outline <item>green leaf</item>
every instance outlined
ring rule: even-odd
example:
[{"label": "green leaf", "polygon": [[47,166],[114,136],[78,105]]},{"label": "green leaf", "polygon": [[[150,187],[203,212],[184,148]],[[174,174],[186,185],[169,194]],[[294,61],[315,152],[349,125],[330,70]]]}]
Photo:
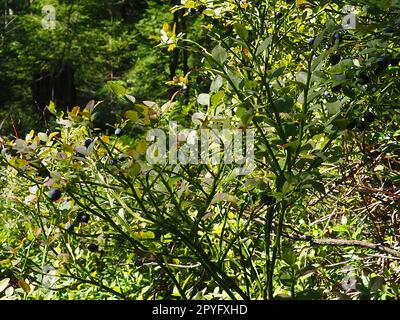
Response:
[{"label": "green leaf", "polygon": [[212,96],[211,101],[212,106],[217,106],[222,102],[223,102],[225,96],[225,92],[221,90],[222,91],[219,91]]},{"label": "green leaf", "polygon": [[339,100],[336,101],[331,103],[327,103],[326,105],[328,113],[332,115],[333,115],[339,112],[341,108],[341,101]]},{"label": "green leaf", "polygon": [[216,92],[222,87],[223,83],[223,78],[219,75],[217,75],[212,82],[210,87],[210,91],[212,92]]},{"label": "green leaf", "polygon": [[50,101],[49,106],[47,108],[51,113],[55,115],[56,114],[56,110],[55,105],[53,101]]},{"label": "green leaf", "polygon": [[127,101],[133,103],[131,104],[135,104],[136,100],[137,99],[133,96],[128,94],[125,94],[125,97]]},{"label": "green leaf", "polygon": [[317,181],[312,181],[311,184],[319,193],[324,194],[326,193],[324,184],[321,183]]},{"label": "green leaf", "polygon": [[239,23],[235,23],[234,26],[234,28],[239,37],[244,41],[247,41],[249,34],[248,30],[243,25]]},{"label": "green leaf", "polygon": [[290,112],[291,108],[293,107],[294,103],[293,99],[287,96],[283,96],[275,101],[274,103],[275,109],[276,107],[277,112],[283,113],[287,113]]},{"label": "green leaf", "polygon": [[308,76],[307,72],[297,72],[296,77],[296,82],[302,84],[302,85],[306,85],[307,84],[307,80]]},{"label": "green leaf", "polygon": [[268,39],[263,40],[259,46],[258,47],[255,54],[256,58],[258,56],[266,50],[271,43],[272,39],[271,37],[266,38]]},{"label": "green leaf", "polygon": [[203,93],[199,95],[197,100],[200,105],[208,106],[210,103],[210,98],[209,94],[207,94]]},{"label": "green leaf", "polygon": [[218,45],[212,50],[212,56],[214,60],[221,64],[223,64],[227,59],[227,52],[222,46]]},{"label": "green leaf", "polygon": [[322,290],[307,289],[305,290],[300,292],[296,294],[296,299],[301,300],[318,300],[322,299]]},{"label": "green leaf", "polygon": [[126,89],[126,88],[122,86],[122,85],[112,81],[108,81],[107,83],[108,85],[112,90],[114,94],[118,96],[125,95],[127,90]]},{"label": "green leaf", "polygon": [[0,292],[4,291],[7,287],[10,281],[10,278],[6,278],[0,281]]},{"label": "green leaf", "polygon": [[287,264],[291,266],[295,264],[296,260],[296,254],[292,245],[288,243],[283,243],[281,253],[282,258]]},{"label": "green leaf", "polygon": [[280,77],[283,73],[283,71],[287,68],[283,66],[284,67],[280,67],[273,71],[272,76],[271,74],[271,79]]},{"label": "green leaf", "polygon": [[139,119],[139,116],[137,112],[132,110],[128,110],[125,114],[126,118],[128,118],[130,121],[135,122]]}]

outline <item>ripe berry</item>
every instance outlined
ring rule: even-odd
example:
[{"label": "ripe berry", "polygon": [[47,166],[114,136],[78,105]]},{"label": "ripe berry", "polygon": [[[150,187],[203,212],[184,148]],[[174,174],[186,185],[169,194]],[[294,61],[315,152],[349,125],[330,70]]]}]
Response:
[{"label": "ripe berry", "polygon": [[339,63],[341,59],[340,55],[335,53],[336,54],[332,54],[330,58],[330,61],[332,65],[335,65]]},{"label": "ripe berry", "polygon": [[362,73],[361,75],[360,73],[359,80],[360,83],[365,85],[366,84],[370,83],[370,80],[368,76],[364,73]]},{"label": "ripe berry", "polygon": [[114,133],[117,137],[123,136],[122,135],[122,130],[123,129],[117,128]]},{"label": "ripe berry", "polygon": [[36,172],[36,176],[38,176],[42,178],[45,178],[50,177],[50,173],[46,168],[42,168],[40,169]]},{"label": "ripe berry", "polygon": [[189,16],[192,16],[196,14],[196,9],[190,8],[189,7],[188,12]]},{"label": "ripe berry", "polygon": [[92,243],[86,248],[91,252],[97,252],[99,248],[97,244]]},{"label": "ripe berry", "polygon": [[60,199],[61,197],[61,192],[60,190],[56,188],[52,188],[52,190],[51,188],[48,194],[48,198],[49,197],[51,201],[56,201]]},{"label": "ripe berry", "polygon": [[77,216],[76,220],[81,223],[88,223],[89,219],[90,221],[90,215],[88,213],[84,213],[80,212],[77,215]]},{"label": "ripe berry", "polygon": [[86,139],[84,144],[87,149],[93,141],[92,139]]},{"label": "ripe berry", "polygon": [[204,5],[200,5],[198,9],[201,15],[203,12],[204,11],[208,8]]},{"label": "ripe berry", "polygon": [[374,113],[368,111],[363,114],[363,118],[366,123],[369,124],[373,122],[374,122],[374,121],[376,117]]},{"label": "ripe berry", "polygon": [[341,85],[337,85],[333,87],[332,86],[332,91],[336,93],[340,92],[342,90],[342,86]]},{"label": "ripe berry", "polygon": [[81,158],[85,158],[85,155],[81,153],[77,152],[75,155],[76,157]]},{"label": "ripe berry", "polygon": [[137,266],[142,266],[144,262],[144,259],[141,257],[139,257],[135,260],[134,265]]},{"label": "ripe berry", "polygon": [[313,45],[313,44],[315,40],[315,38],[309,38],[308,40],[307,38],[307,43],[311,45]]},{"label": "ripe berry", "polygon": [[389,34],[393,34],[395,31],[392,27],[388,27],[384,29],[384,33]]},{"label": "ripe berry", "polygon": [[338,40],[339,44],[340,43],[343,41],[343,37],[342,34],[341,34],[337,32],[335,32],[333,36],[333,40],[336,41],[334,40]]},{"label": "ripe berry", "polygon": [[377,66],[375,70],[375,73],[376,75],[381,73],[382,72],[388,67],[391,56],[387,55],[383,55],[377,59]]},{"label": "ripe berry", "polygon": [[278,12],[276,15],[277,20],[278,19],[281,19],[283,17],[283,13],[282,12]]},{"label": "ripe berry", "polygon": [[65,229],[68,231],[74,231],[74,225],[69,222],[68,221],[65,225]]},{"label": "ripe berry", "polygon": [[261,198],[261,202],[266,205],[270,205],[274,204],[276,200],[275,199],[275,198],[271,196],[266,193],[262,194]]}]

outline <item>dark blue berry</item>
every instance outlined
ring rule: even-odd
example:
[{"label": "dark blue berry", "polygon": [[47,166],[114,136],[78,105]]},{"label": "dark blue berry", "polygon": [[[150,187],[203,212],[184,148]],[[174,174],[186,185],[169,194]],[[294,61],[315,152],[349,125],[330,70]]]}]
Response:
[{"label": "dark blue berry", "polygon": [[315,39],[316,38],[309,38],[308,40],[307,38],[307,43],[311,45],[314,43]]},{"label": "dark blue berry", "polygon": [[85,144],[84,144],[87,149],[93,141],[92,139],[86,139],[85,142]]},{"label": "dark blue berry", "polygon": [[266,193],[265,193],[261,195],[261,202],[266,205],[270,205],[274,204],[276,200],[275,198],[271,196]]},{"label": "dark blue berry", "polygon": [[38,169],[38,172],[37,170],[36,175],[42,178],[45,178],[50,177],[50,172],[45,168],[40,168],[42,169]]},{"label": "dark blue berry", "polygon": [[201,14],[208,8],[206,6],[202,4],[203,5],[200,5],[198,9]]},{"label": "dark blue berry", "polygon": [[60,199],[61,197],[61,192],[60,190],[56,188],[52,188],[52,190],[51,188],[48,194],[48,198],[49,197],[51,201],[56,201]]},{"label": "dark blue berry", "polygon": [[69,222],[67,222],[65,226],[65,229],[68,231],[74,231],[74,225]]},{"label": "dark blue berry", "polygon": [[393,34],[395,31],[392,27],[388,27],[384,29],[384,33],[389,34]]},{"label": "dark blue berry", "polygon": [[90,252],[97,252],[99,248],[97,244],[92,243],[87,246],[89,247],[87,247]]},{"label": "dark blue berry", "polygon": [[334,41],[337,40],[338,40],[339,44],[340,43],[343,41],[343,37],[342,34],[341,34],[337,32],[335,33],[334,33],[333,37]]},{"label": "dark blue berry", "polygon": [[282,12],[278,12],[276,15],[277,20],[278,19],[281,19],[283,17],[283,13]]},{"label": "dark blue berry", "polygon": [[90,215],[86,213],[79,212],[77,215],[77,216],[76,220],[81,223],[88,223],[88,222],[90,219]]},{"label": "dark blue berry", "polygon": [[117,130],[116,128],[114,134],[118,137],[120,137],[122,134],[122,129],[121,128],[117,128]]},{"label": "dark blue berry", "polygon": [[137,266],[142,266],[144,262],[144,259],[141,257],[139,257],[135,260],[134,265]]},{"label": "dark blue berry", "polygon": [[368,111],[364,113],[363,116],[364,121],[368,124],[373,123],[376,118],[375,114],[371,112]]},{"label": "dark blue berry", "polygon": [[340,55],[335,53],[336,54],[332,54],[330,58],[330,61],[332,65],[335,65],[339,63],[341,59]]}]

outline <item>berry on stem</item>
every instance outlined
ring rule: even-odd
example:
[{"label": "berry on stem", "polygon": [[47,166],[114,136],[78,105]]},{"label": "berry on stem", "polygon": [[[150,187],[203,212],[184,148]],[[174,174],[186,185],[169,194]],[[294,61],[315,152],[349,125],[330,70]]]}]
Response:
[{"label": "berry on stem", "polygon": [[122,136],[122,129],[121,128],[117,128],[117,130],[116,128],[114,134],[118,137]]},{"label": "berry on stem", "polygon": [[87,246],[89,247],[87,247],[90,252],[97,252],[99,248],[97,244],[92,243]]},{"label": "berry on stem", "polygon": [[51,188],[48,194],[48,198],[49,197],[51,201],[56,201],[60,199],[62,194],[60,190],[56,188],[52,188],[52,190]]}]

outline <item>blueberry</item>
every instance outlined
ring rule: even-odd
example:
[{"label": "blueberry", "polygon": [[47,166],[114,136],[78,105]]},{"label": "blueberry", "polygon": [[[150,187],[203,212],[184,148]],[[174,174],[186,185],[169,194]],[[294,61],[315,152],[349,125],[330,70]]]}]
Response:
[{"label": "blueberry", "polygon": [[296,64],[297,63],[301,62],[301,58],[299,57],[298,56],[295,60]]},{"label": "blueberry", "polygon": [[86,139],[84,144],[87,149],[93,141],[93,140],[89,138],[90,139]]},{"label": "blueberry", "polygon": [[51,201],[56,201],[60,199],[61,197],[61,192],[60,190],[56,188],[52,188],[52,190],[51,188],[48,194],[48,198],[49,197]]},{"label": "blueberry", "polygon": [[308,40],[307,38],[307,43],[311,45],[313,45],[313,44],[315,40],[315,38],[309,38]]},{"label": "blueberry", "polygon": [[271,196],[266,193],[265,193],[261,195],[261,202],[266,205],[270,205],[274,204],[276,200],[275,199],[275,198]]},{"label": "blueberry", "polygon": [[340,92],[342,90],[342,86],[341,85],[337,85],[332,87],[332,91],[336,93]]},{"label": "blueberry", "polygon": [[361,75],[360,73],[359,80],[360,83],[365,85],[366,84],[370,83],[370,80],[368,76],[364,73],[362,73]]},{"label": "blueberry", "polygon": [[81,153],[77,152],[75,155],[76,157],[81,158],[85,158],[85,155]]},{"label": "blueberry", "polygon": [[388,27],[384,29],[384,33],[389,34],[393,34],[395,31],[392,27]]},{"label": "blueberry", "polygon": [[332,98],[332,95],[327,91],[325,91],[323,95],[324,95],[324,97],[328,99]]},{"label": "blueberry", "polygon": [[342,34],[341,34],[337,32],[336,31],[333,35],[333,40],[335,40],[333,41],[338,40],[339,44],[340,43],[343,41],[343,37]]},{"label": "blueberry", "polygon": [[69,222],[68,221],[65,225],[65,229],[68,231],[74,231],[74,225]]},{"label": "blueberry", "polygon": [[200,5],[198,9],[201,15],[207,8],[206,6],[202,4],[203,5]]},{"label": "blueberry", "polygon": [[118,137],[122,136],[122,129],[121,128],[117,128],[117,130],[116,128],[114,134]]},{"label": "blueberry", "polygon": [[332,65],[335,65],[339,63],[341,59],[340,55],[335,53],[336,54],[332,54],[330,58],[330,61]]},{"label": "blueberry", "polygon": [[276,15],[277,20],[278,19],[281,19],[283,17],[283,13],[282,12],[278,12]]},{"label": "blueberry", "polygon": [[384,56],[380,56],[377,60],[377,66],[375,70],[375,73],[376,75],[381,73],[382,72],[388,67],[389,63],[389,62],[391,58],[389,55],[382,55]]},{"label": "blueberry", "polygon": [[117,159],[119,159],[117,160],[121,162],[127,159],[129,157],[127,155],[123,154],[119,154]]},{"label": "blueberry", "polygon": [[97,252],[99,248],[97,244],[92,243],[88,245],[87,249],[91,252]]},{"label": "blueberry", "polygon": [[90,215],[88,213],[84,213],[80,212],[77,215],[77,216],[76,220],[81,223],[88,223],[89,219],[90,221]]},{"label": "blueberry", "polygon": [[196,9],[190,8],[189,7],[188,12],[189,16],[192,16],[196,14]]},{"label": "blueberry", "polygon": [[373,123],[376,118],[375,114],[371,112],[368,111],[364,113],[363,116],[364,121],[368,124]]},{"label": "blueberry", "polygon": [[40,178],[45,178],[50,177],[50,172],[45,168],[41,168],[37,170],[36,175],[37,176],[42,177]]},{"label": "blueberry", "polygon": [[135,260],[134,265],[137,266],[142,266],[144,262],[144,259],[141,257],[139,257]]}]

